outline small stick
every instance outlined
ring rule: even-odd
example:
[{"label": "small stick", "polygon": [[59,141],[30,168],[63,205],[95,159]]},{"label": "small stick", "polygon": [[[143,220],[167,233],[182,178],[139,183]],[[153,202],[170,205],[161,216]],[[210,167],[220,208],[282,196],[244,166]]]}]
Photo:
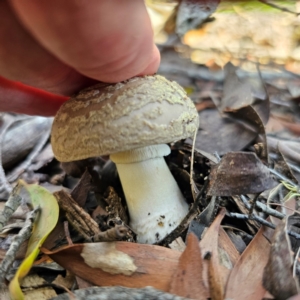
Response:
[{"label": "small stick", "polygon": [[13,190],[5,204],[4,208],[0,215],[0,232],[4,226],[5,226],[12,215],[14,213],[21,203],[22,199],[20,195],[19,196],[20,187],[18,184]]},{"label": "small stick", "polygon": [[258,201],[255,204],[256,207],[261,211],[267,214],[275,217],[280,219],[284,219],[286,216],[282,213],[274,209],[273,209],[266,205]]},{"label": "small stick", "polygon": [[24,161],[13,170],[7,175],[7,181],[12,182],[16,180],[22,173],[26,171],[26,169],[30,166],[32,162],[41,151],[44,146],[48,140],[50,135],[51,129],[50,127],[47,132],[44,133],[38,142],[34,147],[31,152]]},{"label": "small stick", "polygon": [[94,236],[93,239],[96,242],[111,242],[115,241],[120,240],[126,236],[128,232],[128,228],[124,226],[120,225],[115,226],[115,227],[99,233]]},{"label": "small stick", "polygon": [[300,248],[298,248],[298,250],[294,260],[293,267],[293,277],[296,278],[297,274],[297,267],[299,264],[299,258],[300,252]]},{"label": "small stick", "polygon": [[290,13],[296,15],[294,16],[298,16],[300,13],[298,13],[289,9],[288,8],[279,6],[273,3],[271,3],[265,0],[259,0],[259,2],[260,2],[271,7],[275,8],[284,12]]},{"label": "small stick", "polygon": [[88,213],[84,211],[84,209],[77,204],[70,194],[66,193],[63,189],[54,193],[54,197],[55,196],[61,209],[65,211],[67,220],[82,237],[88,241],[90,241],[93,237],[101,232],[96,221],[94,221]]},{"label": "small stick", "polygon": [[283,207],[285,209],[292,211],[294,213],[299,215],[300,213],[300,212],[285,205],[278,203],[273,203],[273,202],[270,204],[277,206]]},{"label": "small stick", "polygon": [[276,170],[269,168],[268,168],[270,172],[276,176],[280,179],[285,181],[294,187],[298,186],[297,185],[289,179],[276,171]]},{"label": "small stick", "polygon": [[192,148],[191,152],[190,171],[190,182],[192,194],[195,203],[197,197],[196,197],[198,190],[194,181],[193,178],[194,170],[193,172],[194,161],[194,157],[195,145],[197,134],[197,129],[194,134]]},{"label": "small stick", "polygon": [[[254,215],[252,216],[251,216],[253,220],[255,220],[264,225],[273,229],[275,229],[275,225],[255,215]],[[250,218],[250,216],[245,214],[235,213],[227,212],[228,216],[234,218],[242,220],[249,220]]]},{"label": "small stick", "polygon": [[251,206],[244,195],[240,195],[240,197],[243,203],[248,210],[250,210]]},{"label": "small stick", "polygon": [[68,221],[64,221],[64,230],[65,234],[68,244],[69,245],[73,245],[73,242],[70,236],[69,225],[68,227],[69,223]]},{"label": "small stick", "polygon": [[219,163],[221,161],[221,157],[219,155],[217,151],[216,151],[212,154],[215,156]]},{"label": "small stick", "polygon": [[254,199],[252,201],[251,208],[250,206],[249,214],[250,218],[252,218],[253,212],[256,205],[257,200],[260,194],[261,193],[258,193],[254,195]]},{"label": "small stick", "polygon": [[[267,214],[275,217],[281,219],[282,219],[286,216],[284,214],[278,211],[273,209],[266,205],[258,201],[255,202],[255,207],[259,209],[261,211]],[[241,195],[240,197],[243,203],[248,210],[251,208],[251,207],[246,198],[244,195]]]},{"label": "small stick", "polygon": [[[270,222],[267,221],[262,218],[255,215],[252,215],[251,218],[252,219],[260,223],[261,224],[273,229],[277,228],[276,227],[275,225]],[[230,217],[239,219],[244,220],[250,220],[250,216],[248,215],[236,213],[228,213],[226,214]],[[291,236],[297,238],[295,239],[300,239],[300,234],[294,232],[289,230],[287,230],[287,233]]]},{"label": "small stick", "polygon": [[300,173],[300,168],[297,166],[293,164],[288,162],[287,165],[288,163],[288,165],[291,169],[292,170],[297,172]]},{"label": "small stick", "polygon": [[27,216],[24,226],[20,231],[14,238],[13,242],[11,243],[10,247],[6,253],[6,254],[0,265],[0,282],[2,283],[4,280],[6,275],[14,261],[16,256],[16,254],[20,247],[22,243],[30,237],[32,232],[33,224],[40,210],[40,209],[39,205],[38,207],[28,213]]}]

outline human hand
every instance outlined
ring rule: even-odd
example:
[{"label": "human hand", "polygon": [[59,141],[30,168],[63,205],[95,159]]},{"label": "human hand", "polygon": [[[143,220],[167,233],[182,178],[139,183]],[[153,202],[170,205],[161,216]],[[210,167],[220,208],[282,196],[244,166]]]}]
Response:
[{"label": "human hand", "polygon": [[[0,76],[32,86],[49,92],[68,96],[95,81],[112,82],[118,82],[139,75],[154,74],[157,70],[160,59],[159,52],[153,41],[151,24],[143,0],[111,0],[107,1],[91,0],[87,1],[83,0],[28,0],[24,1],[16,0],[5,0],[0,2]],[[12,111],[30,114],[54,115],[61,104],[67,98],[54,96],[46,93],[40,96],[41,92],[19,85],[14,85],[4,79],[2,89],[0,79],[0,111]],[[17,93],[11,87],[21,87]]]}]

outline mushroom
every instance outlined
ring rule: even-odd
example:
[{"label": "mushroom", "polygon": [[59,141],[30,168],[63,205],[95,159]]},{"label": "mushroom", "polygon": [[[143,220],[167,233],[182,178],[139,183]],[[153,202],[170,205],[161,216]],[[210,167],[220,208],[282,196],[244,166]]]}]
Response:
[{"label": "mushroom", "polygon": [[58,160],[66,162],[104,155],[110,155],[111,160],[115,162],[126,198],[130,219],[130,225],[137,235],[137,242],[142,243],[155,243],[162,239],[179,225],[188,212],[188,206],[164,159],[171,152],[168,143],[193,136],[198,127],[198,114],[193,103],[187,96],[185,92],[177,83],[169,81],[160,75],[136,77],[124,82],[110,85],[101,83],[83,90],[62,105],[55,118],[53,123],[51,140],[54,153]]}]

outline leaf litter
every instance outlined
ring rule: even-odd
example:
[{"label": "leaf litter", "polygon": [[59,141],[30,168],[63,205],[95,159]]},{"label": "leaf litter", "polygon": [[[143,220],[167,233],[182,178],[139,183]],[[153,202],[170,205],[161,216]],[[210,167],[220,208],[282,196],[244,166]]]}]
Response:
[{"label": "leaf litter", "polygon": [[[96,292],[108,295],[140,295],[156,297],[171,297],[167,292],[190,299],[260,299],[272,296],[277,299],[285,299],[298,293],[300,232],[299,199],[300,160],[299,155],[299,116],[294,112],[299,112],[299,78],[272,66],[266,71],[265,66],[256,63],[256,71],[251,73],[244,71],[242,62],[239,68],[230,63],[224,66],[224,73],[213,63],[207,63],[208,68],[193,64],[187,58],[192,50],[177,41],[175,45],[160,46],[162,55],[161,74],[182,84],[186,89],[195,103],[199,113],[200,121],[193,161],[191,161],[191,142],[187,140],[172,144],[172,153],[166,160],[168,165],[192,209],[190,216],[176,231],[166,238],[165,247],[156,245],[143,245],[135,243],[135,235],[128,225],[128,215],[124,195],[114,165],[105,157],[61,165],[53,157],[47,134],[47,123],[41,138],[37,138],[29,148],[29,160],[22,154],[16,154],[12,160],[5,150],[10,139],[22,140],[17,126],[13,126],[15,115],[7,114],[2,115],[2,152],[1,199],[7,200],[9,193],[17,178],[22,177],[25,181],[45,186],[59,198],[60,216],[55,228],[44,243],[39,259],[32,268],[33,273],[37,272],[45,279],[32,288],[50,285],[59,296],[52,299],[65,299],[63,294],[71,284],[53,280],[64,276],[61,267],[73,274],[69,279],[80,287],[89,287],[78,291],[82,293],[79,299],[88,299],[88,293],[95,293],[90,284],[102,287]],[[16,222],[25,217],[13,212],[17,206],[25,207],[24,196],[13,191],[11,196],[22,198],[0,217],[4,226],[8,218]],[[189,183],[191,162],[193,166],[193,181],[200,195],[195,205]],[[15,265],[3,276],[11,282],[20,262],[20,255],[13,257]],[[5,253],[11,240],[10,233],[3,233],[0,239],[0,249]],[[37,132],[36,119],[32,118],[31,128],[29,132]],[[207,17],[216,9],[216,0],[207,11]],[[152,289],[142,289],[146,286],[151,286],[165,293]],[[8,293],[3,284],[0,294]],[[235,7],[235,11],[242,16],[244,12]],[[180,29],[189,28],[186,23]],[[51,208],[45,206],[44,212]],[[273,127],[269,126],[271,119]],[[70,292],[70,297],[76,297]]]}]

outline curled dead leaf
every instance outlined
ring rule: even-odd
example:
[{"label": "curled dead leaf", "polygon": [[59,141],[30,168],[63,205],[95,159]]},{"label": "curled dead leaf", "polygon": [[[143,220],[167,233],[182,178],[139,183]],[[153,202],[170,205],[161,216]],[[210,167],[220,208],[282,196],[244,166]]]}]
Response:
[{"label": "curled dead leaf", "polygon": [[266,166],[259,160],[255,153],[245,152],[230,152],[223,156],[219,164],[212,166],[208,193],[209,195],[226,196],[255,193],[259,193],[275,186],[276,183],[271,176],[270,172]]}]

